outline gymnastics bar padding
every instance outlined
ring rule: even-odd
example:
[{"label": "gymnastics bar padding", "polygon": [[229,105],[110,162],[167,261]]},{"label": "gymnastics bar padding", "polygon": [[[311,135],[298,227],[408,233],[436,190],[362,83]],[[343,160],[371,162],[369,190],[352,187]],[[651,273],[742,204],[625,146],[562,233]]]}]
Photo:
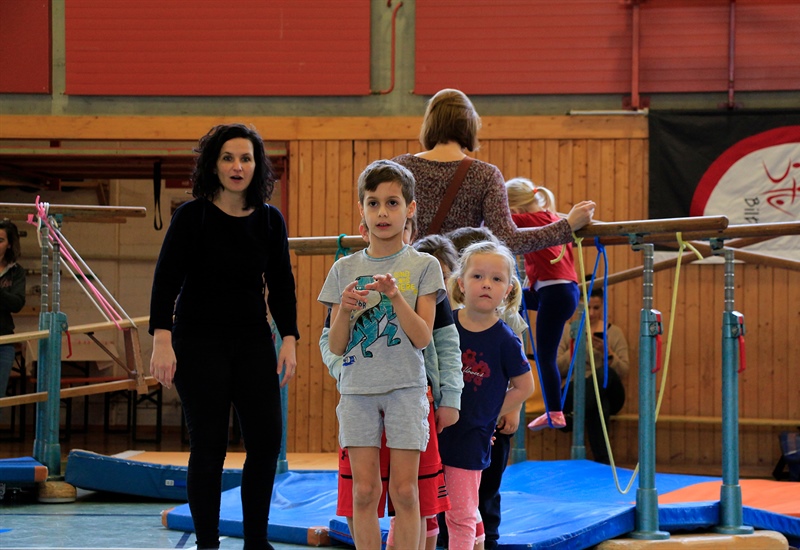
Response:
[{"label": "gymnastics bar padding", "polygon": [[[83,450],[72,450],[68,455],[64,481],[76,487],[88,490],[101,491],[183,502],[187,501],[186,485],[187,467],[144,462],[109,456]],[[222,483],[223,490],[233,489],[241,484],[241,469],[224,469]]]},{"label": "gymnastics bar padding", "polygon": [[[331,518],[335,517],[337,494],[337,471],[303,470],[305,471],[290,471],[276,476],[270,513],[269,530],[269,541],[310,546],[321,546],[328,545],[328,528]],[[223,491],[221,503],[220,534],[225,536],[242,537],[243,532],[240,488]],[[162,522],[166,528],[183,531],[193,531],[194,528],[188,503],[166,511],[162,515]]]},{"label": "gymnastics bar padding", "polygon": [[0,482],[11,485],[18,484],[31,484],[46,481],[48,476],[48,468],[31,457],[14,458],[0,459]]}]

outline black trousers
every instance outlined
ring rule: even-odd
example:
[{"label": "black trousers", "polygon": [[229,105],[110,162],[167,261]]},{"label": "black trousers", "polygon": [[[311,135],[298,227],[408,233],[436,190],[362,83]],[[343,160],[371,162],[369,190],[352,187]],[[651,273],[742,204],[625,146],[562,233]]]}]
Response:
[{"label": "black trousers", "polygon": [[500,488],[502,477],[507,465],[511,448],[512,435],[495,432],[496,439],[492,448],[491,464],[482,473],[479,491],[479,510],[483,520],[486,537],[485,544],[485,550],[497,549],[499,536],[499,528],[501,520],[501,503]]},{"label": "black trousers", "polygon": [[268,327],[257,327],[225,335],[183,335],[178,332],[172,337],[177,359],[175,382],[182,403],[190,440],[190,454],[187,478],[188,499],[199,548],[218,548],[222,472],[228,444],[230,412],[232,405],[240,423],[246,454],[242,475],[241,495],[243,514],[244,547],[249,550],[271,548],[267,540],[267,529],[272,492],[282,438],[282,416],[276,354]]},{"label": "black trousers", "polygon": [[[586,379],[585,430],[594,461],[606,464],[610,463],[609,456],[607,451],[595,395],[593,385],[590,378]],[[610,367],[608,373],[608,381],[606,389],[602,387],[603,374],[602,369],[598,369],[597,374],[601,400],[606,426],[608,426],[610,416],[620,411],[625,403],[625,389],[618,374]],[[564,409],[564,413],[567,420],[567,425],[564,431],[572,431],[573,393],[573,385],[570,384],[566,398]]]}]

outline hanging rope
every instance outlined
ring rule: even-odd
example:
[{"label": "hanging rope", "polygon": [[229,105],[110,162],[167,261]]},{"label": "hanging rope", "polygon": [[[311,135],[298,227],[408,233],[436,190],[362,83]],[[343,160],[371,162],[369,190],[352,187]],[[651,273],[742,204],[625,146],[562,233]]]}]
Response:
[{"label": "hanging rope", "polygon": [[337,249],[334,261],[338,260],[341,256],[346,256],[350,254],[350,249],[343,246],[342,239],[348,235],[343,233],[338,236],[337,243]]},{"label": "hanging rope", "polygon": [[[607,426],[606,426],[597,378],[593,350],[588,352],[592,380],[598,412],[611,467],[615,486],[620,494],[627,494],[632,487],[639,470],[638,462],[625,489],[621,488],[612,450],[611,449]],[[600,254],[598,254],[590,284],[581,286],[583,300],[585,321],[589,316],[588,295],[587,288],[593,287],[597,268],[599,263]],[[582,239],[573,234],[578,249],[579,273],[581,280],[585,280],[585,269],[582,251]],[[588,321],[585,325],[587,342],[591,340],[591,328]],[[604,341],[606,340],[607,316],[607,308],[604,307]],[[604,297],[607,287],[608,277],[606,272],[604,287]],[[604,361],[607,369],[607,351]],[[580,332],[576,346],[580,344]],[[596,245],[600,243],[596,240]]]},{"label": "hanging rope", "polygon": [[670,361],[675,315],[677,300],[677,293],[679,284],[683,250],[687,248],[694,252],[698,259],[702,261],[703,257],[691,243],[683,240],[681,232],[677,232],[676,237],[679,247],[673,287],[673,291],[671,299],[669,328],[668,329],[666,350],[662,375],[661,386],[659,393],[655,411],[655,417],[657,421],[663,398]]},{"label": "hanging rope", "polygon": [[[667,384],[666,385],[671,350],[677,295],[679,285],[682,256],[683,251],[688,248],[694,252],[700,260],[704,257],[688,242],[684,241],[680,232],[676,236],[679,246],[678,258],[671,302],[670,325],[668,331],[666,354],[655,412],[655,421],[657,421]],[[606,446],[609,456],[616,488],[621,494],[626,494],[630,491],[639,469],[638,461],[629,482],[624,490],[621,488],[604,417],[595,370],[594,355],[589,353],[592,378],[598,410]],[[585,268],[584,268],[580,242],[578,242],[579,258],[579,265],[581,276],[585,278]],[[604,307],[604,347],[607,347],[605,329],[607,325],[607,307]],[[586,300],[586,288],[584,285],[583,289],[585,313],[588,318],[588,300]],[[591,338],[590,330],[587,326],[587,338]],[[607,278],[604,287],[604,292],[607,287]],[[605,360],[607,369],[607,350]],[[605,300],[604,306],[608,304]]]}]

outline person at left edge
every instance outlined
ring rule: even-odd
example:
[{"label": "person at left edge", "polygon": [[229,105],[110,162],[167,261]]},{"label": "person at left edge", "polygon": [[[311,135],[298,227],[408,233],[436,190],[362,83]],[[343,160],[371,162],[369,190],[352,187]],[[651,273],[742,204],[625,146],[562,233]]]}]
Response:
[{"label": "person at left edge", "polygon": [[[296,366],[297,321],[295,283],[291,269],[286,226],[280,211],[266,203],[272,193],[276,177],[256,129],[241,124],[217,125],[199,140],[192,182],[192,200],[176,208],[162,246],[154,274],[149,331],[154,337],[150,371],[163,386],[175,384],[182,403],[190,437],[190,454],[187,479],[188,500],[199,548],[219,548],[219,525],[222,471],[227,448],[231,404],[239,419],[246,451],[241,490],[245,550],[272,549],[268,539],[268,517],[282,434],[280,389],[293,377]],[[264,294],[283,342],[276,358]]]}]

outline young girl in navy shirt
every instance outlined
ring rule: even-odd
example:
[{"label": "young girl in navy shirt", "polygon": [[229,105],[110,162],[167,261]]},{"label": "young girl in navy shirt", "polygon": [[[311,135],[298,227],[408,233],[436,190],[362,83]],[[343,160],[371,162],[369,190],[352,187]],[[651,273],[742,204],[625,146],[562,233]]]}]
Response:
[{"label": "young girl in navy shirt", "polygon": [[509,308],[514,312],[519,307],[521,286],[515,275],[515,259],[507,247],[491,242],[480,242],[469,246],[464,251],[456,271],[448,283],[451,299],[464,307],[455,311],[454,315],[460,339],[464,385],[461,398],[461,412],[458,422],[439,435],[439,447],[451,501],[451,509],[446,514],[450,550],[471,550],[474,544],[481,473],[490,464],[492,438],[499,417],[519,406],[533,393],[534,385],[529,363],[524,353],[521,342],[500,317],[503,310]]}]

